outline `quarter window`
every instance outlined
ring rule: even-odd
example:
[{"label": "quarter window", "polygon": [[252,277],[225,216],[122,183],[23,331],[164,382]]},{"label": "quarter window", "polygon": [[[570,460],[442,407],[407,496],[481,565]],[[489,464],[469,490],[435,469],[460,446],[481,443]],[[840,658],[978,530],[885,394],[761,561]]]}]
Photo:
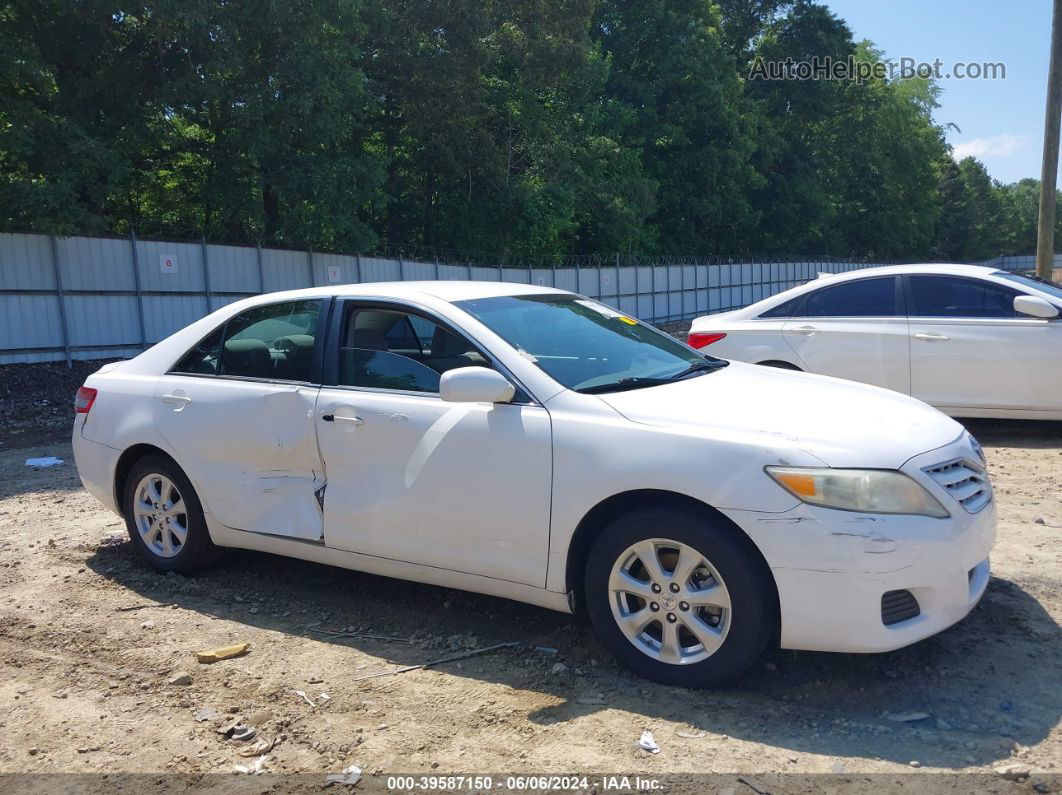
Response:
[{"label": "quarter window", "polygon": [[985,281],[944,276],[914,275],[910,277],[911,304],[910,315],[920,317],[1012,318],[1018,316],[1013,307],[1013,299],[1019,292]]},{"label": "quarter window", "polygon": [[822,288],[807,294],[803,317],[888,317],[897,315],[895,276],[854,280]]},{"label": "quarter window", "polygon": [[768,310],[762,313],[758,316],[763,319],[774,318],[787,318],[795,316],[799,316],[799,308],[805,297],[804,295],[800,295]]},{"label": "quarter window", "polygon": [[418,315],[391,309],[353,308],[346,317],[339,354],[338,384],[348,386],[430,393],[438,393],[441,374],[453,368],[491,365],[468,340]]}]

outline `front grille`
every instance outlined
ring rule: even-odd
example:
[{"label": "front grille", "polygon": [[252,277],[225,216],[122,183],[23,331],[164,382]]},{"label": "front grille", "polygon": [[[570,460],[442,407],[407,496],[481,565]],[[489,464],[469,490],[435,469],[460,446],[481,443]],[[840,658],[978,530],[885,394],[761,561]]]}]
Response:
[{"label": "front grille", "polygon": [[982,470],[964,459],[958,459],[953,461],[927,468],[923,470],[939,485],[943,488],[969,513],[977,513],[992,501],[992,490],[986,473]]},{"label": "front grille", "polygon": [[882,623],[887,627],[920,615],[920,607],[912,592],[905,590],[896,590],[884,593],[881,600],[881,609]]}]

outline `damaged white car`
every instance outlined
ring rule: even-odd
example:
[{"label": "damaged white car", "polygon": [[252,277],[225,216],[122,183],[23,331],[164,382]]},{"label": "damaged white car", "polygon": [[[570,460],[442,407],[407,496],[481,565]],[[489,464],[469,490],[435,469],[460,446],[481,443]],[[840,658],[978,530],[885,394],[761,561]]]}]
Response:
[{"label": "damaged white car", "polygon": [[860,652],[892,650],[934,634],[965,617],[986,589],[996,510],[981,448],[959,424],[917,400],[875,387],[714,359],[596,301],[558,290],[506,283],[408,282],[322,288],[259,296],[232,304],[185,328],[129,361],[103,366],[78,393],[72,443],[85,488],[124,519],[136,550],[155,569],[189,573],[214,560],[223,546],[249,548],[390,576],[495,595],[563,611],[587,610],[603,642],[634,671],[659,681],[697,687],[737,677],[772,641],[793,649]]}]

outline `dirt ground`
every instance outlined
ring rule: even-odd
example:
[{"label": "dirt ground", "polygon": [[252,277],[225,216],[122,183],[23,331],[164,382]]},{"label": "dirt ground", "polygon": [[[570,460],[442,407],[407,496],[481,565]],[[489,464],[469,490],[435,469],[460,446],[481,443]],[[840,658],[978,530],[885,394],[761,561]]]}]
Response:
[{"label": "dirt ground", "polygon": [[[970,422],[986,447],[997,490],[1001,523],[988,592],[970,617],[939,636],[894,653],[866,656],[773,651],[734,688],[693,692],[643,681],[618,668],[584,621],[521,604],[248,552],[232,552],[207,573],[191,578],[153,574],[135,560],[123,525],[82,490],[66,440],[17,447],[12,436],[0,449],[0,705],[0,773],[84,772],[229,773],[256,760],[238,754],[249,744],[225,738],[217,729],[241,717],[274,745],[262,767],[268,774],[303,773],[313,783],[356,762],[366,773],[361,789],[390,773],[607,772],[660,775],[694,772],[737,773],[742,792],[757,792],[748,776],[788,773],[833,773],[850,782],[872,773],[902,774],[909,780],[940,772],[981,772],[985,783],[1024,792],[1057,790],[1062,766],[1062,638],[1057,621],[1062,612],[1062,423]],[[436,667],[358,681],[360,677],[507,641],[518,646]],[[249,654],[210,665],[197,664],[195,651],[239,642],[250,643]],[[1006,782],[993,768],[1019,763],[1034,769],[1026,783]],[[58,455],[66,464],[37,472],[24,465],[27,456]],[[651,729],[662,750],[655,756],[635,747],[642,729]],[[926,713],[920,720],[896,721],[904,713]],[[184,672],[191,684],[169,683]],[[351,633],[333,638],[324,629]]]}]

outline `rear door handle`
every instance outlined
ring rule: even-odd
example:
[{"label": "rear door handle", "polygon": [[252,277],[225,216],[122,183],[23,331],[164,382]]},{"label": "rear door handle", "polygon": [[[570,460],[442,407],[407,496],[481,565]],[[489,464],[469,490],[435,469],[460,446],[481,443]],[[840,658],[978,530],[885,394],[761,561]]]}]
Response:
[{"label": "rear door handle", "polygon": [[915,339],[925,341],[947,341],[951,338],[945,335],[926,333],[917,333],[913,335]]},{"label": "rear door handle", "polygon": [[186,395],[168,394],[162,396],[162,401],[167,404],[174,405],[186,405],[192,402],[192,399]]},{"label": "rear door handle", "polygon": [[793,333],[805,336],[810,336],[814,334],[818,329],[813,326],[803,326],[794,328],[788,330]]}]

